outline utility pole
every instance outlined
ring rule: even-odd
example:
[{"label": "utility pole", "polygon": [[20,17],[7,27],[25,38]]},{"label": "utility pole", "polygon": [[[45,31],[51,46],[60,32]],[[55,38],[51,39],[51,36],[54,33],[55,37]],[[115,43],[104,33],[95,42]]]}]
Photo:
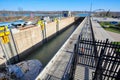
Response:
[{"label": "utility pole", "polygon": [[92,7],[93,3],[92,2],[94,1],[91,0],[90,11],[90,15],[89,16],[92,20],[92,14],[91,16],[92,12]]},{"label": "utility pole", "polygon": [[92,4],[93,6],[92,0],[91,0],[90,11],[90,16],[91,18],[92,8]]}]

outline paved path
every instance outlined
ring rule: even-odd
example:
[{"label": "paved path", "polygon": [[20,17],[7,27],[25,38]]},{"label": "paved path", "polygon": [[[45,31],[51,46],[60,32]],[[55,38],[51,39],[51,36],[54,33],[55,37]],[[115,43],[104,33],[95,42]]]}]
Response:
[{"label": "paved path", "polygon": [[108,31],[107,32],[108,34],[112,36],[114,40],[120,42],[120,34]]},{"label": "paved path", "polygon": [[99,21],[106,22],[115,21],[120,22],[120,19],[114,18],[110,18],[98,17],[93,17],[92,19],[95,21]]},{"label": "paved path", "polygon": [[104,40],[106,40],[108,37],[109,41],[115,41],[112,37],[112,36],[107,33],[101,26],[98,22],[97,24],[97,21],[91,20],[92,22],[93,29],[95,37],[95,39]]}]

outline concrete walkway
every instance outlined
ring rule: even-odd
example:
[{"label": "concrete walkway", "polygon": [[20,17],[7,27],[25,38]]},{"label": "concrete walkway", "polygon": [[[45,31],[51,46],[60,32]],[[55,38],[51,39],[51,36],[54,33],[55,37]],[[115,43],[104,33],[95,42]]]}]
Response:
[{"label": "concrete walkway", "polygon": [[108,31],[106,32],[113,37],[114,41],[120,42],[120,34]]},{"label": "concrete walkway", "polygon": [[110,18],[98,17],[93,17],[92,19],[95,21],[106,22],[115,21],[120,22],[120,19],[114,18]]},{"label": "concrete walkway", "polygon": [[74,79],[75,80],[92,80],[92,76],[93,72],[94,72],[96,71],[92,68],[89,68],[89,67],[78,64],[77,63],[76,68]]},{"label": "concrete walkway", "polygon": [[[78,59],[78,64],[77,62],[75,73],[74,80],[92,80],[92,73],[95,71],[94,68],[90,68],[89,66],[86,65],[93,65],[95,62],[93,57],[88,58],[88,55],[87,57],[83,54],[89,55],[93,55],[94,51],[93,53],[93,46],[92,45],[88,45],[83,43],[79,43],[78,42],[79,46],[78,53],[79,51],[78,56],[79,56]],[[88,39],[91,40],[92,40],[92,33],[90,24],[89,17],[88,18],[88,19],[85,24],[83,28],[82,29],[81,34],[83,35],[81,37],[88,40]],[[82,50],[83,48],[84,50],[85,51]]]},{"label": "concrete walkway", "polygon": [[97,39],[102,40],[106,40],[108,37],[109,41],[115,41],[112,36],[107,33],[101,26],[98,22],[91,19],[94,33],[95,37],[95,39],[99,40]]}]

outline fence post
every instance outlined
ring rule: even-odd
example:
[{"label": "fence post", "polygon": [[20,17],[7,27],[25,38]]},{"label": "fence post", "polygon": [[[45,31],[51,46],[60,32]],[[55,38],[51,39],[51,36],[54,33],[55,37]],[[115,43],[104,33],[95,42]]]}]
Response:
[{"label": "fence post", "polygon": [[71,69],[70,80],[73,80],[74,78],[75,71],[77,62],[77,43],[76,45],[75,43],[74,48],[73,61],[72,68]]},{"label": "fence post", "polygon": [[95,39],[93,30],[91,20],[90,21],[91,30],[93,42],[94,50],[95,62],[95,66],[97,64],[97,60],[98,54],[96,44],[96,40]]},{"label": "fence post", "polygon": [[[103,74],[102,67],[102,62],[103,60],[102,59],[107,45],[108,41],[108,39],[106,39],[106,44],[105,42],[104,48],[101,49],[101,51],[97,65],[95,72],[95,74],[93,80],[102,80],[102,72]],[[98,75],[99,75],[99,76],[98,77]]]},{"label": "fence post", "polygon": [[[102,60],[102,55],[103,55],[104,51],[103,49],[101,49],[101,52],[99,57],[98,64],[97,64],[97,67],[96,67],[95,74],[93,80],[102,80],[102,76],[99,75],[99,74],[101,74],[101,64],[103,63],[101,61]],[[98,75],[99,75],[99,76]]]},{"label": "fence post", "polygon": [[120,80],[120,68],[115,79],[116,80]]}]

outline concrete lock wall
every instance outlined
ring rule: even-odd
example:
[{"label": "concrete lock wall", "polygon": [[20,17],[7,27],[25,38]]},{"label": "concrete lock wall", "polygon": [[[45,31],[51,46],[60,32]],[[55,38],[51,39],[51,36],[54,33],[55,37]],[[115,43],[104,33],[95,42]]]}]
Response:
[{"label": "concrete lock wall", "polygon": [[[58,76],[54,76],[60,79],[61,80],[63,75],[65,71],[66,67],[68,67],[69,62],[70,64],[70,58],[72,57],[68,57],[73,55],[71,54],[65,50],[66,48],[66,47],[70,46],[72,47],[69,47],[70,51],[72,50],[73,50],[74,46],[74,43],[75,45],[77,38],[78,40],[79,35],[87,20],[87,18],[84,19],[84,18],[83,19],[85,20],[83,20],[71,35],[67,40],[58,51],[54,56],[48,63],[42,71],[37,77],[35,80],[44,80],[48,79],[49,74],[50,75],[54,75],[53,76],[56,74],[60,74]],[[64,57],[62,56],[66,56],[67,54],[66,60],[64,62],[61,60],[65,60],[63,59]],[[56,73],[54,70],[57,68]],[[60,69],[60,65],[62,64],[62,66]],[[67,50],[69,51],[68,49]],[[56,66],[57,65],[59,66]]]},{"label": "concrete lock wall", "polygon": [[30,29],[23,30],[18,33],[13,35],[14,37],[15,42],[18,52],[19,53],[20,53],[28,49],[41,41],[42,41],[42,31],[41,33],[40,27],[34,27],[32,28],[28,28]]},{"label": "concrete lock wall", "polygon": [[[61,20],[59,20],[59,30],[61,30],[75,21],[75,17],[68,17],[70,18],[65,18]],[[51,36],[56,33],[56,23],[54,22],[52,22],[46,25],[46,33],[47,31],[46,36],[47,37]]]},{"label": "concrete lock wall", "polygon": [[[35,45],[41,42],[42,42],[43,38],[41,28],[36,26],[34,27],[22,30],[20,32],[13,34],[13,35],[17,49],[17,50],[19,54],[32,47],[32,48],[37,47],[33,45]],[[48,23],[46,26],[46,36],[47,38],[51,36],[56,33],[56,22],[50,22],[52,23]],[[75,21],[75,17],[67,17],[69,18],[65,18],[59,21],[59,30],[60,30],[71,24]]]},{"label": "concrete lock wall", "polygon": [[66,27],[64,26],[67,26],[75,21],[75,17],[70,17],[72,18],[68,18],[61,20],[59,23],[59,27],[60,25],[59,30],[60,30],[64,28]]},{"label": "concrete lock wall", "polygon": [[56,23],[54,22],[52,22],[46,25],[46,37],[48,37],[54,34],[55,32],[56,34]]}]

